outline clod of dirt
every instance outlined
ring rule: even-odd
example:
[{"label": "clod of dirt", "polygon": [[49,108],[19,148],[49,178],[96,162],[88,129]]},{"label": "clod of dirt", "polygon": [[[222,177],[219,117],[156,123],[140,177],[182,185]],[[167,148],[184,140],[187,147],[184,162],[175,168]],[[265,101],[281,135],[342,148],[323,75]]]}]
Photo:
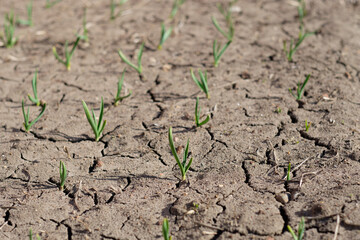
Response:
[{"label": "clod of dirt", "polygon": [[284,204],[288,203],[291,199],[291,194],[286,192],[287,193],[278,193],[275,195],[275,199],[279,202],[283,204]]},{"label": "clod of dirt", "polygon": [[246,80],[251,78],[251,76],[247,71],[244,71],[238,75],[243,79]]},{"label": "clod of dirt", "polygon": [[327,206],[325,202],[318,202],[311,206],[310,213],[313,216],[326,216],[330,214],[330,210],[328,206]]}]

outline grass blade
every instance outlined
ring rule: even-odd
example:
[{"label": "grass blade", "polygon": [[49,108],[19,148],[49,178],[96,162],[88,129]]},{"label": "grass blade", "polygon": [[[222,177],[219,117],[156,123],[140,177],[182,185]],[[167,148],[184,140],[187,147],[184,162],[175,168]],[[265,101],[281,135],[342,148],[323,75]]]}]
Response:
[{"label": "grass blade", "polygon": [[141,75],[142,71],[142,63],[141,65],[143,51],[145,43],[146,42],[143,42],[140,47],[137,60],[139,72]]},{"label": "grass blade", "polygon": [[96,125],[91,115],[86,103],[84,103],[86,102],[82,100],[83,107],[88,121],[91,126],[92,129],[95,135],[97,135],[97,132]]},{"label": "grass blade", "polygon": [[181,162],[180,161],[178,156],[174,145],[172,131],[172,126],[171,128],[170,126],[168,135],[169,143],[170,147],[173,155],[181,171],[182,177],[184,181],[184,168]]},{"label": "grass blade", "polygon": [[67,176],[67,170],[65,165],[61,160],[60,162],[59,171],[60,175],[60,179],[59,190],[62,191],[64,190],[64,187]]}]

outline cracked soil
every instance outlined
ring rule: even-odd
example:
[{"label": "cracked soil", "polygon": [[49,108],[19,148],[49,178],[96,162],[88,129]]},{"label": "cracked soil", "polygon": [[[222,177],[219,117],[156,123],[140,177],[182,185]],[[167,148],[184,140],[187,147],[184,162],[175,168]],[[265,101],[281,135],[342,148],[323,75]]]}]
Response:
[{"label": "cracked soil", "polygon": [[[316,35],[308,37],[295,53],[293,62],[288,62],[282,49],[282,41],[297,37],[298,29],[297,10],[292,1],[280,0],[240,0],[235,4],[242,9],[233,13],[235,34],[233,42],[224,54],[217,69],[212,66],[212,41],[223,39],[211,22],[211,16],[215,16],[221,24],[225,24],[214,0],[189,0],[182,5],[173,22],[166,20],[167,25],[174,24],[174,32],[160,51],[156,51],[162,21],[168,17],[172,6],[171,0],[131,0],[123,6],[123,14],[113,21],[109,21],[110,1],[76,1],[64,0],[49,9],[44,9],[45,1],[33,1],[34,27],[17,27],[15,34],[20,42],[12,49],[0,48],[0,154],[0,239],[26,239],[30,228],[44,239],[162,239],[161,225],[164,218],[168,218],[173,239],[281,239],[292,239],[286,225],[296,229],[301,217],[305,217],[305,239],[333,239],[338,227],[337,239],[360,239],[360,127],[359,120],[360,94],[360,7],[358,1],[336,0],[307,0],[306,29],[318,31]],[[31,93],[31,80],[35,69],[39,69],[38,96],[47,102],[45,114],[26,134],[22,129],[21,100]],[[51,50],[54,45],[61,51],[66,40],[73,41],[82,24],[83,10],[86,5],[90,44],[81,43],[74,54],[70,71],[56,61]],[[134,63],[142,39],[146,42],[142,61],[144,72],[141,79],[133,69],[127,68],[123,89],[134,93],[114,108],[112,104],[118,80],[125,65],[116,53],[120,48]],[[185,183],[179,183],[180,173],[169,147],[167,133],[172,125],[176,146],[183,146],[190,137],[190,156],[194,158]],[[98,113],[101,96],[104,98],[107,124],[100,142],[95,142],[81,104],[82,99]],[[191,79],[190,69],[207,69],[211,99],[207,100]],[[13,9],[18,16],[25,17],[27,0],[11,1],[0,0],[0,25],[4,23],[3,15]],[[200,97],[202,113],[211,115],[211,121],[200,128],[194,128],[194,109],[196,96]],[[300,103],[287,90],[305,79],[307,74],[312,74]],[[63,192],[58,190],[60,159],[67,165],[68,178]],[[284,181],[289,161],[292,165],[291,182]],[[39,109],[27,102],[32,117]],[[310,129],[305,131],[305,120],[311,123]]]}]

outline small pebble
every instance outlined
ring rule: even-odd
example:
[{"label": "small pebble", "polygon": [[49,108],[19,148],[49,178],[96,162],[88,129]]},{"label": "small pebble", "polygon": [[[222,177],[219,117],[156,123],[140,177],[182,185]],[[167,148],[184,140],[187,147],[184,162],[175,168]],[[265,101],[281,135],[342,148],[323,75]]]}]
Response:
[{"label": "small pebble", "polygon": [[289,202],[290,200],[290,195],[291,197],[290,193],[279,193],[275,195],[275,199],[279,202],[283,204],[285,204]]}]

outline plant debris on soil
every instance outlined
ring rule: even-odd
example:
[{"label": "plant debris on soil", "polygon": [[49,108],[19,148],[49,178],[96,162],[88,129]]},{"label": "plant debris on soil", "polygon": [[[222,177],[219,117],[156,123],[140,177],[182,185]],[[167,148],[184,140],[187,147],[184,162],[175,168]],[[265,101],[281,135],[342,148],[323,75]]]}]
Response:
[{"label": "plant debris on soil", "polygon": [[[174,18],[169,18],[174,1],[166,0],[129,0],[115,10],[120,13],[110,21],[110,1],[79,1],[61,0],[46,8],[51,1],[33,1],[32,27],[16,25],[14,35],[18,40],[13,48],[0,47],[0,140],[0,239],[28,239],[29,229],[43,239],[163,239],[162,226],[165,217],[169,223],[169,234],[174,239],[264,239],[292,239],[288,225],[296,232],[302,216],[305,221],[305,239],[360,239],[360,93],[360,2],[351,0],[306,0],[306,15],[303,20],[307,29],[316,33],[304,41],[289,62],[283,50],[283,41],[296,38],[299,31],[297,0],[239,0],[230,8],[234,33],[231,43],[215,69],[212,46],[215,39],[225,45],[226,39],[212,24],[212,15],[224,29],[227,23],[213,0],[189,0],[180,5]],[[32,77],[38,70],[37,93],[46,104],[46,111],[27,133],[23,128],[22,102],[32,90]],[[71,70],[67,71],[54,57],[51,48],[63,49],[66,41],[75,38],[83,30],[84,7],[86,11],[87,42],[81,39],[71,59]],[[117,56],[120,49],[133,64],[137,62],[138,51],[143,41],[142,73],[128,67],[121,94],[133,93],[116,106],[112,105],[120,76],[127,65]],[[104,101],[104,117],[107,123],[97,143],[84,113],[82,99],[99,116],[101,97]],[[190,138],[189,157],[194,159],[184,181],[169,146],[168,130],[171,125],[177,153],[182,157],[186,141]],[[5,15],[13,10],[16,18],[26,19],[28,0],[0,1],[0,33],[6,23]],[[206,70],[211,98],[207,99],[191,78],[190,68]],[[194,104],[198,96],[201,103],[201,119],[209,115],[211,120],[201,127],[195,127]],[[296,100],[290,93],[308,74],[312,74],[300,100]],[[174,29],[161,50],[157,50],[162,23]],[[63,191],[59,190],[59,162],[66,164],[67,176]],[[42,110],[27,100],[24,108],[30,108],[32,120]],[[68,43],[70,50],[75,41]],[[289,162],[291,167],[287,181]]]}]

